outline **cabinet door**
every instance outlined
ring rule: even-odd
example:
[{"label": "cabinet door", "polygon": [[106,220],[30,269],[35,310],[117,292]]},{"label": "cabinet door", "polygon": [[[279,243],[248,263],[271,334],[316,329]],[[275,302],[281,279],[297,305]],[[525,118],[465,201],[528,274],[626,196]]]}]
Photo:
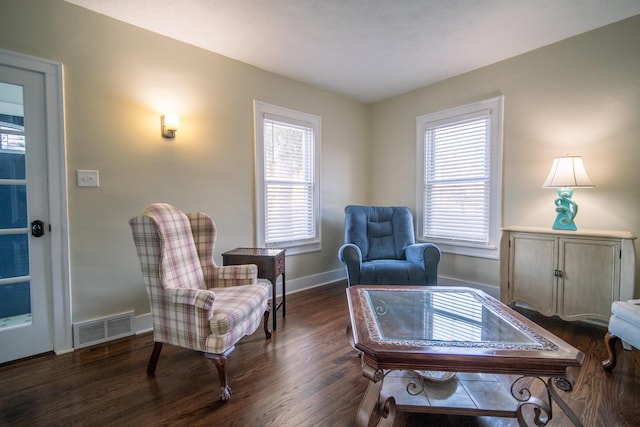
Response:
[{"label": "cabinet door", "polygon": [[554,275],[558,253],[557,252],[557,238],[547,235],[541,235],[522,233],[512,233],[510,241],[509,290],[509,302],[518,302],[526,304],[543,314],[548,316],[556,314],[556,293],[557,281]]},{"label": "cabinet door", "polygon": [[560,238],[559,268],[562,272],[562,278],[559,285],[558,300],[558,315],[567,320],[592,319],[608,322],[611,311],[611,305],[614,299],[618,299],[618,285],[620,278],[620,240]]}]

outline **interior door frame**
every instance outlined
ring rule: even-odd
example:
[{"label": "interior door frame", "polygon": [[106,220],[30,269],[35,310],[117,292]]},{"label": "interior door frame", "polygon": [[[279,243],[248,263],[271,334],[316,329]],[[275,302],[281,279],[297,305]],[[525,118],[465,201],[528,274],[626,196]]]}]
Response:
[{"label": "interior door frame", "polygon": [[69,238],[67,184],[66,151],[64,117],[63,63],[6,50],[0,48],[0,64],[15,68],[41,73],[44,77],[45,87],[45,116],[47,180],[49,222],[51,227],[50,236],[50,253],[51,305],[53,349],[56,354],[62,354],[73,350]]}]

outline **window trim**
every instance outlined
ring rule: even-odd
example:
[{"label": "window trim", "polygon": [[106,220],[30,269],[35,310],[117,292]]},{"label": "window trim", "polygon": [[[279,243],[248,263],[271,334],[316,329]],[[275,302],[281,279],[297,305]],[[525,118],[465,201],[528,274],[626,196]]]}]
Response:
[{"label": "window trim", "polygon": [[[500,230],[502,219],[502,160],[504,95],[432,113],[421,115],[416,118],[417,169],[416,178],[416,222],[417,240],[421,242],[429,242],[437,244],[443,253],[447,253],[492,259],[499,259],[499,246]],[[424,213],[425,151],[425,134],[428,127],[435,122],[452,121],[462,116],[472,114],[484,110],[490,110],[490,190],[488,240],[487,244],[475,244],[471,242],[463,242],[452,239],[425,239],[424,234]]]},{"label": "window trim", "polygon": [[[288,255],[318,251],[322,250],[321,233],[320,164],[321,144],[321,117],[307,113],[286,108],[259,101],[254,99],[254,132],[256,199],[256,241],[258,247],[282,248],[286,249]],[[288,242],[282,242],[270,244],[266,244],[266,191],[264,159],[264,118],[274,119],[274,117],[279,117],[294,124],[303,124],[312,128],[314,133],[314,189],[313,189],[315,225],[316,234],[315,238]]]}]

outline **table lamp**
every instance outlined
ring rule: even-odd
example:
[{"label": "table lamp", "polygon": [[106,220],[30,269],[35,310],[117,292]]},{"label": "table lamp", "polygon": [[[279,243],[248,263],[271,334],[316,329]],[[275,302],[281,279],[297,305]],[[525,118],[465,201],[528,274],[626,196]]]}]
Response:
[{"label": "table lamp", "polygon": [[571,198],[575,188],[593,188],[594,186],[587,174],[580,156],[566,156],[555,158],[548,176],[543,185],[546,188],[557,188],[558,197],[555,201],[557,216],[552,228],[558,230],[578,230],[573,220],[577,214],[578,206]]}]

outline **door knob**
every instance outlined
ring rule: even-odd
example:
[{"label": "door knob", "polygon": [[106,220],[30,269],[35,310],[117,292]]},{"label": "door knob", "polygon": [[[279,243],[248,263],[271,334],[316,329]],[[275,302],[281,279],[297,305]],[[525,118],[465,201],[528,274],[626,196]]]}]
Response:
[{"label": "door knob", "polygon": [[39,220],[34,220],[31,224],[31,232],[32,236],[36,237],[40,237],[44,235],[45,230],[44,229],[44,225],[43,221]]}]

